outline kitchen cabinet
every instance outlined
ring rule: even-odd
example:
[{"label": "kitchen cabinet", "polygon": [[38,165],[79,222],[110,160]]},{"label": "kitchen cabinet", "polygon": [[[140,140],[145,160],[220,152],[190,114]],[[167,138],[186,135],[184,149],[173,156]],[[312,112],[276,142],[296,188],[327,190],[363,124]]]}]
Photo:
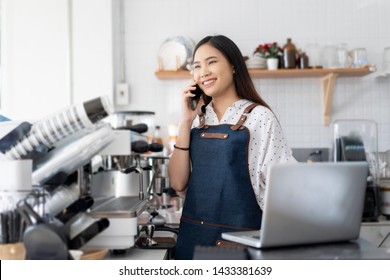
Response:
[{"label": "kitchen cabinet", "polygon": [[[356,69],[352,68],[344,69],[281,69],[273,71],[261,69],[249,69],[249,72],[252,78],[272,79],[281,78],[320,78],[322,83],[322,105],[323,125],[329,125],[331,120],[331,107],[336,78],[359,77],[363,77],[376,71],[374,67],[369,68],[360,68]],[[156,71],[155,74],[159,79],[190,79],[191,75],[189,71],[185,70],[180,70],[176,71]]]}]

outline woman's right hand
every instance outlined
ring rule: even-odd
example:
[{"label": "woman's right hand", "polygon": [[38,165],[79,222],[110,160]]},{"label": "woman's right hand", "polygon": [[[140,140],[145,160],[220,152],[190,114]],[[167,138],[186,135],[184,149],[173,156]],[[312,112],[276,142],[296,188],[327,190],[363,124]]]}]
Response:
[{"label": "woman's right hand", "polygon": [[[176,141],[176,146],[184,148],[190,148],[190,140],[191,128],[194,120],[204,104],[202,96],[199,101],[195,110],[192,110],[189,104],[189,98],[196,96],[190,92],[194,91],[196,88],[196,82],[193,82],[183,89],[182,94],[182,118],[180,122],[179,121],[178,133]],[[168,171],[170,182],[171,187],[177,191],[183,191],[186,189],[189,177],[191,172],[190,161],[190,152],[187,150],[174,149],[169,161]]]},{"label": "woman's right hand", "polygon": [[199,101],[195,110],[192,110],[189,105],[189,99],[196,96],[192,93],[196,88],[196,82],[193,82],[183,89],[182,108],[183,114],[183,118],[187,121],[192,122],[200,112],[201,108],[204,104],[203,97],[201,96]]}]

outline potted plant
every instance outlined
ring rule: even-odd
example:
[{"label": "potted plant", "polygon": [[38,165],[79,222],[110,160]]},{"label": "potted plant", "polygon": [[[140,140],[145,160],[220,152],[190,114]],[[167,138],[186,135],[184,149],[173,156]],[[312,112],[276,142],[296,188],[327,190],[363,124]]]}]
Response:
[{"label": "potted plant", "polygon": [[278,57],[282,54],[282,50],[279,45],[275,42],[271,43],[269,43],[261,45],[260,45],[255,49],[254,54],[258,54],[263,57],[267,60],[267,68],[270,70],[274,70],[278,69],[278,64],[279,60]]}]

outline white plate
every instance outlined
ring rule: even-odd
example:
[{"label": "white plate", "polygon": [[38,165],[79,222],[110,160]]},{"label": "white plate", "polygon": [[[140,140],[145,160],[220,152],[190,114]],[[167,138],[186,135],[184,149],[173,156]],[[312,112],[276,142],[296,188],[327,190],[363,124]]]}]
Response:
[{"label": "white plate", "polygon": [[172,37],[167,39],[161,46],[158,53],[159,64],[160,70],[173,70],[184,69],[186,68],[187,60],[191,58],[195,45],[192,39],[188,37],[184,36],[178,36]]},{"label": "white plate", "polygon": [[259,55],[256,55],[246,61],[247,68],[250,69],[263,69],[267,68],[266,61],[267,60],[263,58],[258,56]]}]

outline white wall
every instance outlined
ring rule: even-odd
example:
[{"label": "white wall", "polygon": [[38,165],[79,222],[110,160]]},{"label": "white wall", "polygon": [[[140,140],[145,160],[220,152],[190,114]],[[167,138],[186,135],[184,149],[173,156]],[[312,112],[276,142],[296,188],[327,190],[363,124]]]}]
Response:
[{"label": "white wall", "polygon": [[113,69],[113,23],[112,0],[2,0],[1,15],[1,70],[2,74],[1,89],[1,112],[12,119],[32,121],[38,120],[73,103],[79,103],[103,95],[112,96],[114,74]]},{"label": "white wall", "polygon": [[[298,48],[304,48],[309,42],[316,42],[323,46],[327,43],[347,43],[350,49],[357,47],[366,47],[370,61],[381,69],[381,56],[385,47],[390,45],[389,18],[390,1],[384,0],[297,0],[293,1],[285,0],[125,0],[126,81],[130,86],[130,105],[116,108],[120,110],[155,111],[157,123],[161,125],[166,141],[167,125],[178,121],[180,115],[179,102],[182,88],[188,83],[184,80],[158,80],[154,73],[157,69],[157,52],[164,40],[170,36],[187,35],[197,41],[210,34],[224,34],[235,41],[244,55],[251,55],[256,46],[262,43],[276,41],[283,45],[287,37],[291,37]],[[119,81],[120,66],[118,53],[120,38],[118,23],[118,0],[2,0],[1,28],[2,82],[1,111],[10,117],[27,119],[43,117],[50,113],[71,103],[104,94],[112,95],[114,84]],[[319,79],[279,79],[275,80],[255,79],[255,83],[264,98],[272,107],[283,125],[288,141],[292,147],[328,146],[332,137],[332,127],[322,126],[321,84]],[[363,78],[343,78],[337,80],[332,109],[332,119],[372,119],[378,122],[380,151],[390,149],[390,78],[382,79],[370,75]]]},{"label": "white wall", "polygon": [[71,38],[72,42],[71,53],[73,86],[72,91],[72,102],[77,103],[100,96],[105,95],[112,97],[113,83],[113,24],[112,5],[111,0],[71,0]]},{"label": "white wall", "polygon": [[[217,34],[224,34],[235,41],[244,55],[251,55],[256,46],[261,43],[276,41],[283,46],[287,37],[291,37],[298,48],[303,48],[311,42],[316,42],[323,46],[328,43],[347,43],[349,48],[365,47],[368,52],[370,63],[375,64],[381,69],[381,58],[385,47],[390,46],[389,17],[390,1],[382,0],[324,0],[276,0],[272,1],[258,0],[125,0],[126,24],[126,54],[127,80],[130,85],[130,105],[126,108],[132,110],[150,110],[156,112],[157,120],[166,131],[166,124],[177,122],[180,115],[179,103],[182,88],[188,83],[184,80],[158,80],[153,73],[157,70],[157,53],[160,46],[167,37],[179,35],[187,35],[197,41],[208,35]],[[319,79],[291,79],[263,80],[256,79],[255,83],[264,98],[272,107],[281,121],[291,147],[329,146],[332,138],[332,126],[326,127],[322,125],[321,84]],[[379,150],[390,150],[390,78],[378,79],[373,74],[362,78],[339,78],[336,83],[332,111],[332,119],[373,119],[379,124]]]},{"label": "white wall", "polygon": [[32,1],[24,0],[8,0],[2,2],[1,27],[2,93],[1,106],[3,114],[13,119],[29,120],[39,117],[43,112],[55,110],[69,104],[70,78],[68,25],[68,0],[36,0]]}]

